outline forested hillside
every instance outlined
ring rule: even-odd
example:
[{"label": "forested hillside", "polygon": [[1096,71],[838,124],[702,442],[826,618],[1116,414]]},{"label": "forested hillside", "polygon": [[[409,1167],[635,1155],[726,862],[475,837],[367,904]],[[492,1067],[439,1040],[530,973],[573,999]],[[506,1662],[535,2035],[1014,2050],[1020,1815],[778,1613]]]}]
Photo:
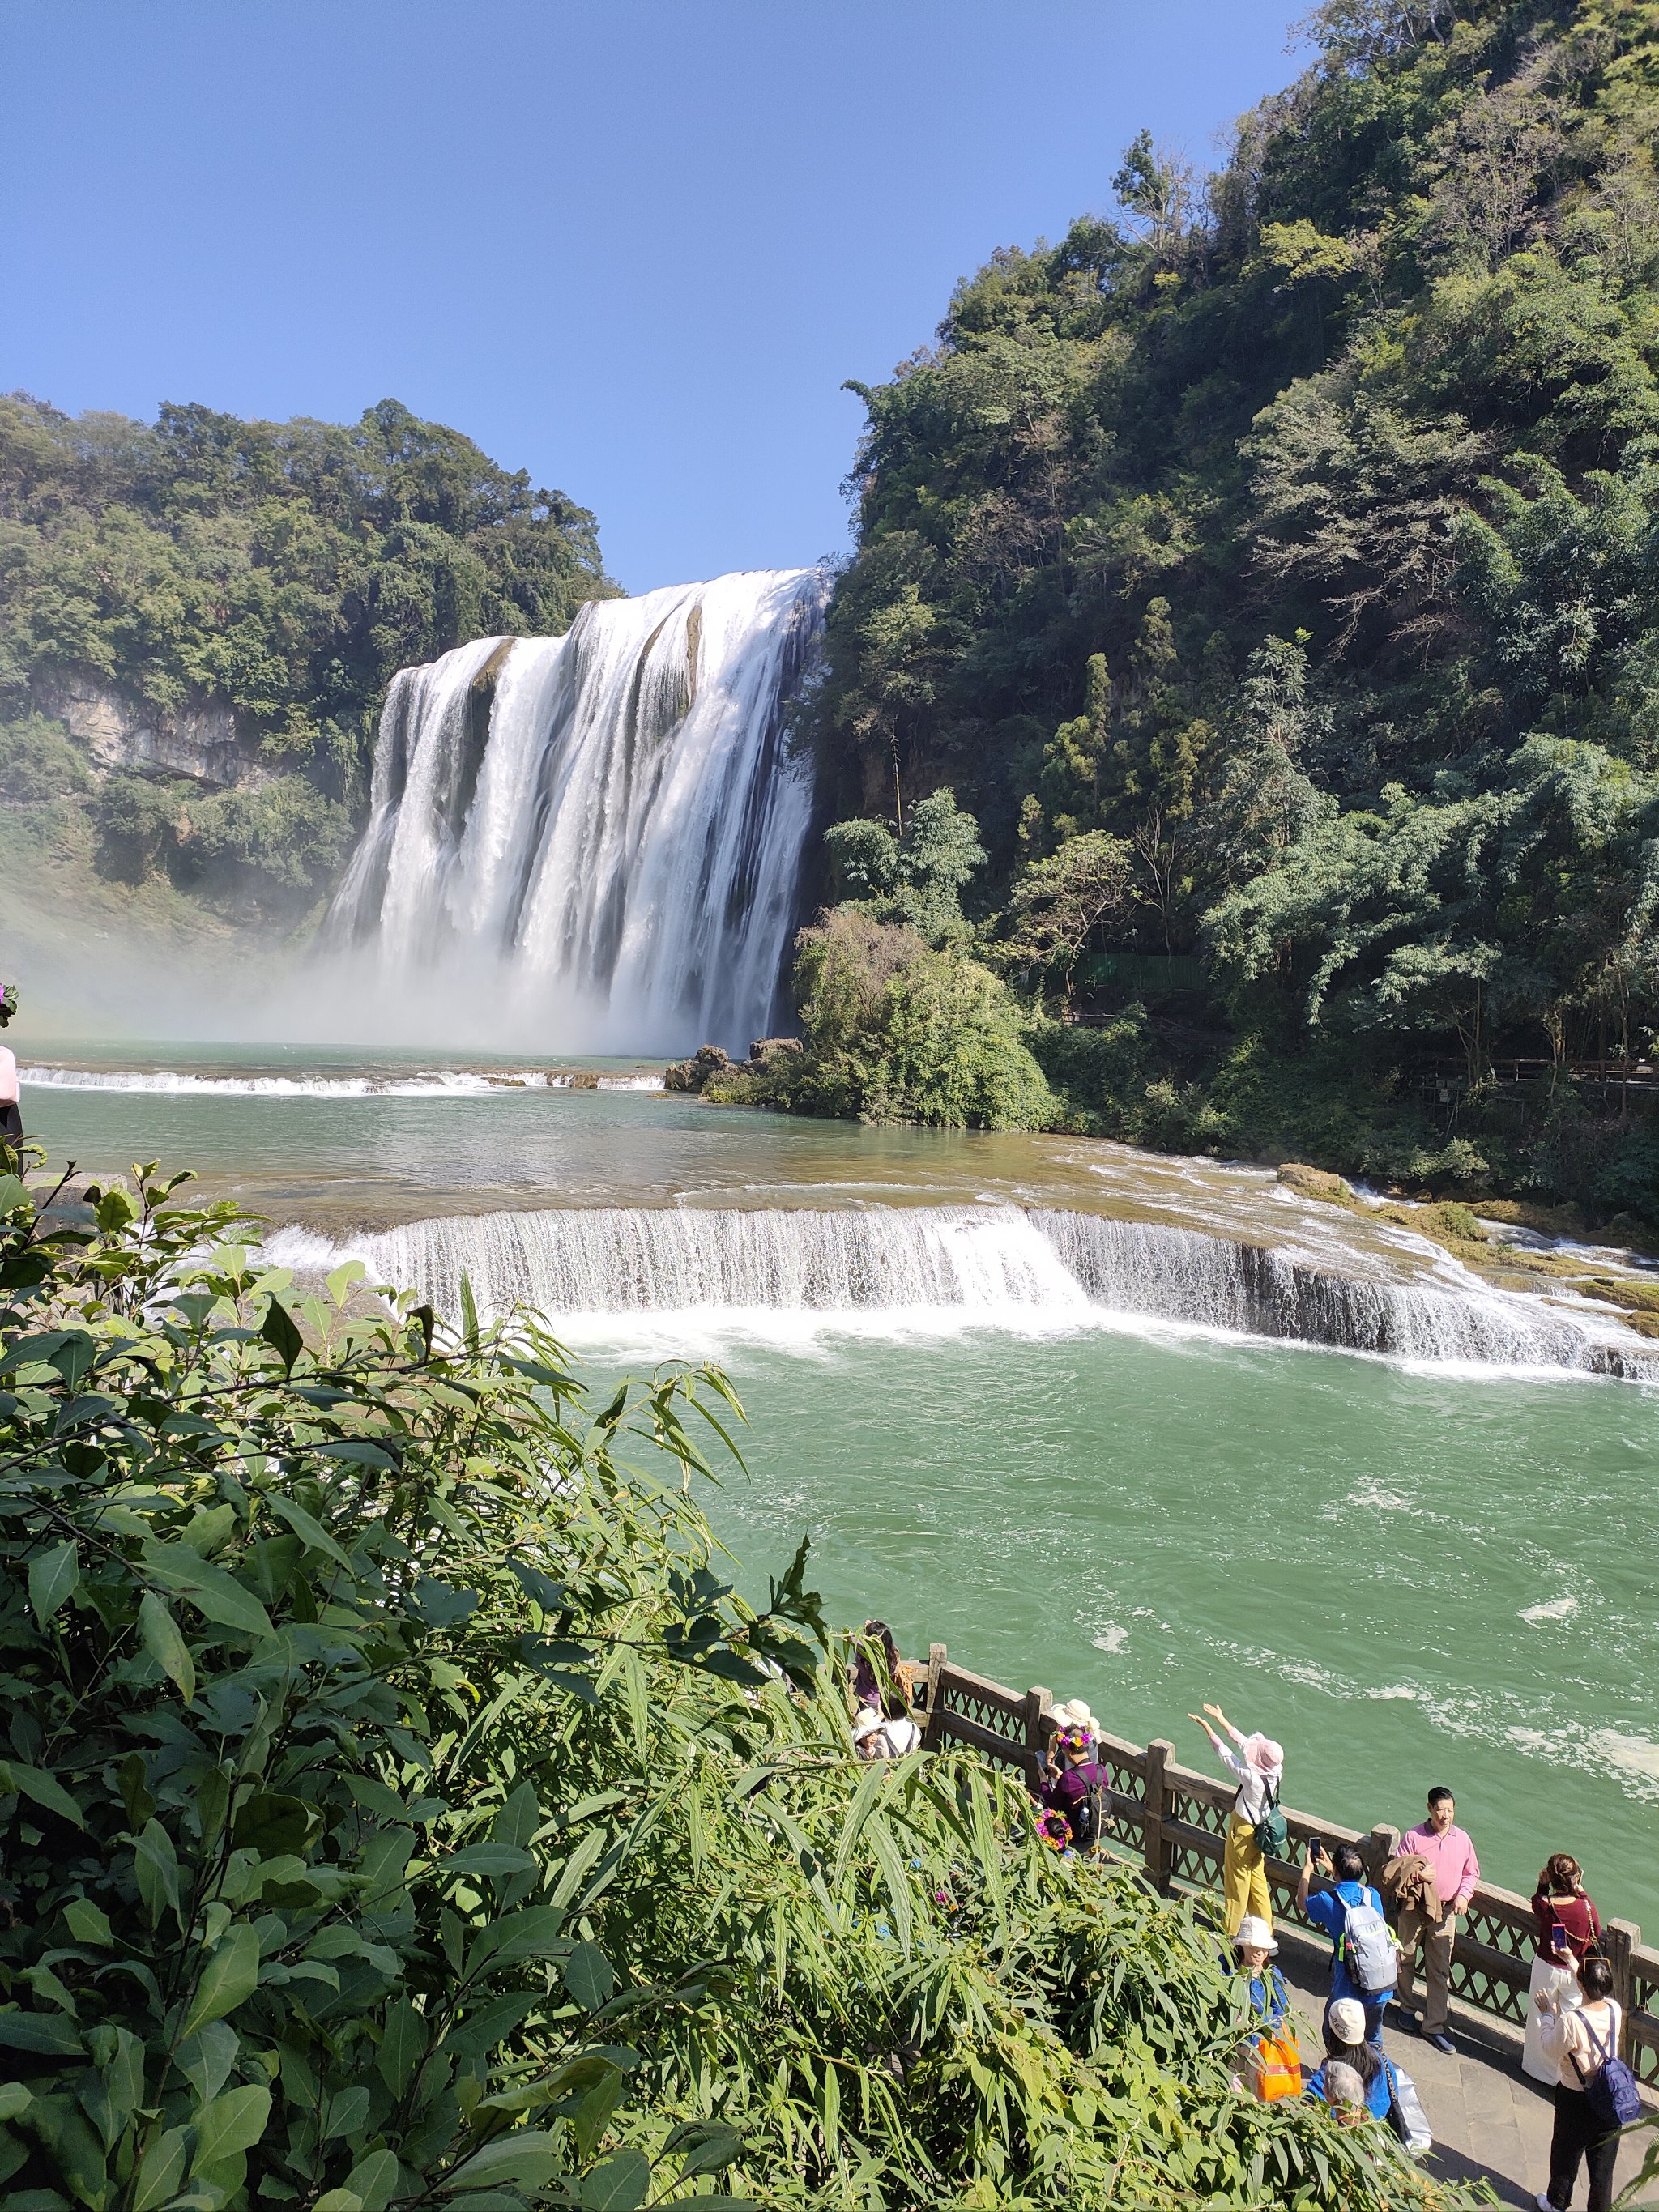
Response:
[{"label": "forested hillside", "polygon": [[362,807],[379,702],[395,670],[481,634],[562,631],[582,601],[617,591],[604,574],[592,514],[492,462],[468,438],[385,400],[353,424],[248,422],[195,405],[163,405],[153,426],[106,413],[70,418],[40,401],[0,398],[0,816],[14,864],[33,852],[82,853],[100,875],[134,883],[158,875],[229,910],[292,915],[332,884]]},{"label": "forested hillside", "polygon": [[[1105,1027],[1036,1031],[1060,1120],[1165,1143],[1313,1152],[1339,1167],[1515,1186],[1652,1213],[1659,1150],[1630,1090],[1583,1066],[1645,1053],[1659,1006],[1652,910],[1659,889],[1659,9],[1646,0],[1329,0],[1310,21],[1318,58],[1291,87],[1242,118],[1226,167],[1206,179],[1142,137],[1122,159],[1113,219],[1080,219],[1059,246],[1001,251],[957,289],[937,337],[874,389],[854,473],[859,550],[836,593],[816,732],[841,813],[902,828],[918,798],[947,787],[975,818],[989,856],[965,895],[981,958],[1047,1007],[1092,1010]],[[903,926],[901,843],[869,872],[869,830],[834,833],[841,888],[887,928]],[[903,957],[889,939],[870,1004],[890,1003]],[[1514,1057],[1544,1062],[1541,1082],[1493,1083]]]}]

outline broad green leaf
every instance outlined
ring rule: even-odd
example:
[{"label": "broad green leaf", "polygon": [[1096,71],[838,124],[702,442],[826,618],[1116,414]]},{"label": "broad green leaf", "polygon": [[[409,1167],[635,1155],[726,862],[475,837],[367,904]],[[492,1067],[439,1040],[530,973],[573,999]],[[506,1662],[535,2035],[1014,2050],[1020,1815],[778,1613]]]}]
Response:
[{"label": "broad green leaf", "polygon": [[64,1908],[64,1918],[71,1934],[78,1942],[99,1948],[110,1948],[115,1940],[107,1916],[88,1899],[76,1898]]},{"label": "broad green leaf", "polygon": [[185,2127],[174,2127],[163,2133],[151,2146],[140,2164],[133,2185],[131,2212],[149,2212],[173,2197],[184,2175],[189,2137]]},{"label": "broad green leaf", "polygon": [[399,2171],[398,2158],[391,2150],[384,2148],[372,2152],[354,2167],[343,2185],[360,2199],[363,2212],[383,2212],[398,2186]]},{"label": "broad green leaf", "polygon": [[24,2083],[14,2081],[0,2084],[0,2122],[12,2120],[26,2111],[32,2101],[32,2092]]},{"label": "broad green leaf", "polygon": [[228,2023],[221,2021],[211,2023],[180,2042],[173,2061],[194,2090],[198,2105],[206,2106],[216,2097],[231,2074],[240,2047],[240,2039]]},{"label": "broad green leaf", "polygon": [[247,1999],[257,1985],[259,1959],[259,1942],[254,1928],[243,1922],[230,1931],[208,1959],[183,2023],[185,2036],[233,2011]]},{"label": "broad green leaf", "polygon": [[262,1492],[263,1502],[270,1511],[284,1521],[308,1547],[319,1551],[342,1566],[349,1569],[352,1564],[346,1553],[317,1518],[282,1492],[273,1489]]},{"label": "broad green leaf", "polygon": [[582,2100],[572,2122],[574,2138],[580,2158],[586,2159],[593,2155],[626,2089],[626,2077],[618,2070],[612,2070],[601,2078]]},{"label": "broad green leaf", "polygon": [[465,1873],[498,1876],[533,1870],[536,1862],[530,1853],[520,1848],[490,1841],[464,1847],[441,1861],[436,1871],[443,1875]]},{"label": "broad green leaf", "polygon": [[175,1685],[187,1704],[195,1697],[196,1668],[169,1607],[153,1592],[147,1592],[140,1602],[139,1628],[142,1643]]},{"label": "broad green leaf", "polygon": [[595,2011],[606,2002],[616,1987],[616,1975],[603,1951],[593,1942],[580,1942],[562,1967],[562,1983],[573,1998],[587,2011]]},{"label": "broad green leaf", "polygon": [[540,2130],[516,2130],[492,2140],[436,2182],[439,2189],[457,2193],[489,2187],[516,2186],[531,2191],[544,2187],[562,2164],[560,2149],[554,2137]]},{"label": "broad green leaf", "polygon": [[483,1963],[491,1962],[499,1966],[562,1954],[567,1946],[559,1937],[564,1915],[557,1906],[528,1907],[503,1917],[475,1938],[468,1964],[469,1978]]},{"label": "broad green leaf", "polygon": [[368,2088],[360,2084],[341,2090],[330,2101],[321,2133],[325,2139],[359,2133],[367,2124],[371,2100]]},{"label": "broad green leaf", "polygon": [[426,2051],[428,2033],[423,2016],[406,1997],[388,2008],[376,2061],[377,2069],[394,2096],[401,2097]]},{"label": "broad green leaf", "polygon": [[30,1562],[27,1572],[29,1598],[39,1624],[43,1630],[75,1589],[80,1579],[77,1546],[73,1540],[65,1542],[44,1553],[37,1554]]},{"label": "broad green leaf", "polygon": [[302,1851],[321,1820],[317,1808],[307,1801],[283,1792],[261,1791],[246,1802],[236,1814],[234,1833],[237,1846],[257,1849],[264,1858]]},{"label": "broad green leaf", "polygon": [[83,2043],[72,2021],[62,2014],[27,2012],[0,2008],[0,2047],[54,2057],[78,2056],[83,2050]]},{"label": "broad green leaf", "polygon": [[47,1811],[70,1820],[74,1826],[84,1829],[86,1823],[79,1808],[52,1773],[12,1760],[0,1762],[0,1796],[21,1793]]},{"label": "broad green leaf", "polygon": [[274,1295],[270,1300],[260,1331],[261,1336],[276,1350],[286,1371],[291,1371],[304,1346],[303,1336],[291,1316]]},{"label": "broad green leaf", "polygon": [[362,2200],[353,2190],[343,2186],[326,2191],[317,2200],[312,2212],[362,2212]]},{"label": "broad green leaf", "polygon": [[635,2212],[643,2204],[650,2187],[651,2163],[642,2150],[631,2147],[620,2150],[583,2178],[579,2189],[579,2201],[586,2212]]},{"label": "broad green leaf", "polygon": [[185,1595],[206,1619],[252,1637],[270,1638],[276,1632],[262,1604],[228,1572],[198,1558],[188,1546],[148,1547],[141,1560],[143,1572]]},{"label": "broad green leaf", "polygon": [[151,1818],[139,1835],[135,1850],[135,1871],[145,1912],[152,1926],[159,1925],[164,1907],[169,1907],[182,1926],[179,1860],[170,1835],[156,1819]]},{"label": "broad green leaf", "polygon": [[192,2116],[198,2136],[191,2170],[198,2172],[239,2152],[251,2148],[263,2136],[271,2109],[271,2091],[261,2083],[232,2088],[214,2098]]},{"label": "broad green leaf", "polygon": [[312,1448],[320,1455],[362,1465],[376,1470],[398,1471],[398,1461],[381,1445],[362,1439],[339,1439],[319,1443]]}]

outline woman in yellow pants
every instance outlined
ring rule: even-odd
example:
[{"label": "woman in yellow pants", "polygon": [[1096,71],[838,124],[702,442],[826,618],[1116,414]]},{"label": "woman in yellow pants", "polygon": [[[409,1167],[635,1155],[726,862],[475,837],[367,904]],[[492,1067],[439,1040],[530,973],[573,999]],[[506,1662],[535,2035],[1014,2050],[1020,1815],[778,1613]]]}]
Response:
[{"label": "woman in yellow pants", "polygon": [[1188,1716],[1204,1730],[1218,1756],[1240,1781],[1224,1832],[1223,1882],[1226,1932],[1235,1936],[1246,1914],[1256,1915],[1271,1928],[1273,1917],[1263,1856],[1255,1839],[1255,1826],[1277,1802],[1282,1784],[1284,1753],[1280,1744],[1258,1733],[1246,1735],[1232,1725],[1218,1705],[1206,1705],[1204,1710],[1238,1748],[1232,1750],[1207,1719],[1195,1713]]}]

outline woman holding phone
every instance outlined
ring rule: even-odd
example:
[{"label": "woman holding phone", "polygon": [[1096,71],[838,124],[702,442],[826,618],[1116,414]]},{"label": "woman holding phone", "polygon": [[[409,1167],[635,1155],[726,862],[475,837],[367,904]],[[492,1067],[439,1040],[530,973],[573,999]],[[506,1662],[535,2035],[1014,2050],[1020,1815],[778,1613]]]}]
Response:
[{"label": "woman holding phone", "polygon": [[1543,1993],[1553,2008],[1571,2009],[1582,2002],[1577,1972],[1583,1959],[1600,1951],[1602,1927],[1595,1907],[1583,1889],[1582,1868],[1571,1855],[1559,1851],[1550,1857],[1540,1875],[1532,1901],[1535,1921],[1534,1946],[1522,2058],[1523,2071],[1538,2081],[1553,2085],[1559,2075],[1559,2051],[1553,2058],[1545,2057],[1541,2011],[1535,2000]]}]

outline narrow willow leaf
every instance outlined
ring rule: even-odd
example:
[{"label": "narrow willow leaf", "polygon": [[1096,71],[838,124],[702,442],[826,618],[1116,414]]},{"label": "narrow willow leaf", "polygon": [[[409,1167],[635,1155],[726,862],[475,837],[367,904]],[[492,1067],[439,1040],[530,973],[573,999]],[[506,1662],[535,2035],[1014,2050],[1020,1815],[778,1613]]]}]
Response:
[{"label": "narrow willow leaf", "polygon": [[27,1578],[30,1602],[42,1630],[76,1589],[79,1581],[78,1550],[75,1541],[67,1541],[30,1560]]},{"label": "narrow willow leaf", "polygon": [[177,1686],[186,1704],[195,1696],[196,1675],[192,1659],[167,1603],[151,1591],[143,1596],[139,1609],[139,1632],[144,1646]]}]

